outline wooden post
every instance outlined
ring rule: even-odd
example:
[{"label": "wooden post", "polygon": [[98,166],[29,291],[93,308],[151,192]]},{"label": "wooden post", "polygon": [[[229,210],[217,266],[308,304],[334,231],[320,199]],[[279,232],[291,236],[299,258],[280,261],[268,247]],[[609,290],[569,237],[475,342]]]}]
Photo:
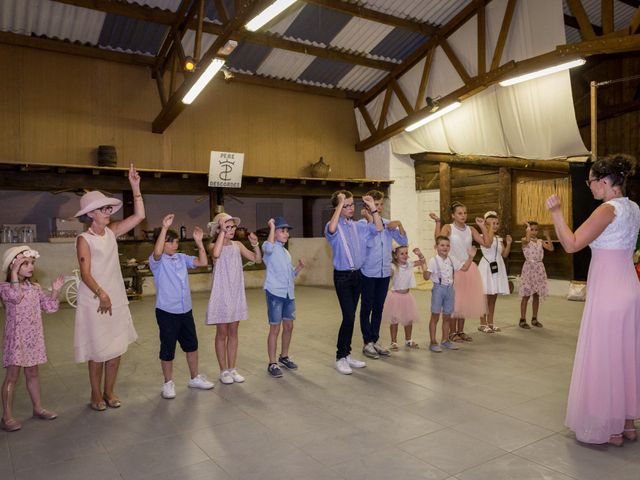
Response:
[{"label": "wooden post", "polygon": [[315,197],[303,197],[302,201],[303,215],[303,237],[308,238],[313,237],[313,206],[315,201]]},{"label": "wooden post", "polygon": [[211,221],[219,213],[224,212],[224,192],[222,188],[210,188],[209,191],[210,218]]},{"label": "wooden post", "polygon": [[501,230],[501,234],[505,235],[509,233],[511,228],[512,208],[511,202],[512,194],[511,171],[506,168],[499,168],[499,212],[502,227]]},{"label": "wooden post", "polygon": [[598,153],[597,150],[597,83],[594,81],[590,81],[590,96],[591,124],[591,149],[592,161],[596,161]]},{"label": "wooden post", "polygon": [[440,204],[440,217],[442,220],[442,224],[446,223],[449,218],[449,211],[451,203],[451,168],[449,164],[441,161],[439,168]]}]

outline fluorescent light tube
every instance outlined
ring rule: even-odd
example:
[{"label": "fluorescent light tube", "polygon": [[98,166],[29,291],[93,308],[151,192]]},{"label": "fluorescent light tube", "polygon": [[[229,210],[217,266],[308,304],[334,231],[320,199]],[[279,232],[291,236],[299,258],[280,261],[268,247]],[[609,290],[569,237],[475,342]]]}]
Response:
[{"label": "fluorescent light tube", "polygon": [[410,132],[418,128],[431,122],[436,119],[441,117],[454,110],[460,107],[461,103],[456,101],[444,107],[422,119],[416,122],[405,128],[405,132]]},{"label": "fluorescent light tube", "polygon": [[206,86],[216,73],[221,69],[225,62],[224,59],[214,58],[203,73],[185,95],[181,101],[186,104],[191,104]]},{"label": "fluorescent light tube", "polygon": [[250,31],[256,31],[277,16],[296,2],[296,0],[277,0],[245,25],[245,28]]},{"label": "fluorescent light tube", "polygon": [[540,70],[515,77],[499,82],[499,85],[504,87],[516,84],[555,73],[585,64],[587,60],[580,58],[575,60]]}]

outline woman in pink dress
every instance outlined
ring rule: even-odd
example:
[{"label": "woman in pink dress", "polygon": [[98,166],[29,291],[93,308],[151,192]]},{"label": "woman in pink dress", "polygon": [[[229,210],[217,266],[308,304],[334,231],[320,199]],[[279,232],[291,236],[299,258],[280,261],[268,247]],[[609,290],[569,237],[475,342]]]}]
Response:
[{"label": "woman in pink dress", "polygon": [[246,379],[236,371],[236,361],[238,345],[238,331],[239,321],[248,319],[248,311],[244,286],[242,257],[254,263],[262,263],[262,258],[257,237],[253,232],[248,235],[252,250],[247,249],[242,243],[233,240],[237,227],[240,223],[240,219],[221,212],[208,224],[212,237],[212,241],[209,247],[213,263],[213,274],[211,294],[207,309],[205,324],[216,324],[215,350],[220,370],[220,380],[222,384],[242,383]]},{"label": "woman in pink dress", "polygon": [[3,411],[0,428],[10,432],[19,430],[22,426],[13,416],[12,403],[21,368],[24,368],[27,389],[33,405],[33,416],[45,420],[54,420],[57,414],[42,407],[38,374],[38,365],[47,363],[41,309],[50,314],[57,311],[59,306],[58,295],[65,279],[61,274],[53,281],[51,294],[45,294],[37,283],[32,283],[35,261],[39,256],[38,252],[27,246],[16,246],[5,251],[2,261],[2,271],[6,276],[6,282],[0,283],[0,297],[5,306],[6,318],[3,347],[3,365],[7,371],[2,386],[2,397]]},{"label": "woman in pink dress", "polygon": [[114,390],[121,357],[128,350],[128,345],[137,339],[122,275],[116,238],[131,230],[145,218],[144,202],[140,189],[140,176],[132,164],[128,174],[133,196],[134,213],[121,221],[112,221],[111,216],[123,206],[119,199],[107,197],[99,191],[90,191],[80,199],[80,210],[74,215],[90,225],[87,231],[77,237],[76,246],[81,279],[79,287],[75,320],[74,345],[76,362],[88,362],[91,396],[90,407],[97,411],[105,411],[106,407],[117,408],[122,405]]},{"label": "woman in pink dress", "polygon": [[550,210],[558,238],[567,252],[573,253],[589,245],[593,252],[588,274],[586,300],[581,322],[570,389],[565,423],[575,434],[578,441],[593,444],[607,443],[620,447],[625,440],[635,441],[638,437],[633,421],[640,416],[640,286],[635,271],[632,259],[640,227],[640,207],[624,196],[625,182],[635,169],[635,158],[624,155],[614,155],[596,161],[591,168],[587,183],[594,197],[604,201],[575,232],[571,231],[564,220],[559,197],[555,194],[547,199],[546,206]]}]

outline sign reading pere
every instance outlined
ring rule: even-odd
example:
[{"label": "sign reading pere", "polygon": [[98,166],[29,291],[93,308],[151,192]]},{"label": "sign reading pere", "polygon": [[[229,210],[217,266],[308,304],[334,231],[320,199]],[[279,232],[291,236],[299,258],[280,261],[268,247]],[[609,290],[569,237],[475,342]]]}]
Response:
[{"label": "sign reading pere", "polygon": [[208,186],[213,187],[241,188],[242,184],[242,180],[244,157],[244,153],[222,152],[212,151],[210,157],[209,181]]}]

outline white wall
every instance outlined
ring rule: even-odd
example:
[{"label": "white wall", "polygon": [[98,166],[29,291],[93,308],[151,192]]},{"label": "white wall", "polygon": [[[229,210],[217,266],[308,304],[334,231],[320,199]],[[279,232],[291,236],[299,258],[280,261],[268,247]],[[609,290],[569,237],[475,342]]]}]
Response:
[{"label": "white wall", "polygon": [[433,212],[439,215],[440,209],[440,205],[439,190],[423,190],[417,192],[418,216],[419,220],[418,237],[418,245],[427,258],[435,255],[434,242],[435,223],[429,217],[429,213]]}]

